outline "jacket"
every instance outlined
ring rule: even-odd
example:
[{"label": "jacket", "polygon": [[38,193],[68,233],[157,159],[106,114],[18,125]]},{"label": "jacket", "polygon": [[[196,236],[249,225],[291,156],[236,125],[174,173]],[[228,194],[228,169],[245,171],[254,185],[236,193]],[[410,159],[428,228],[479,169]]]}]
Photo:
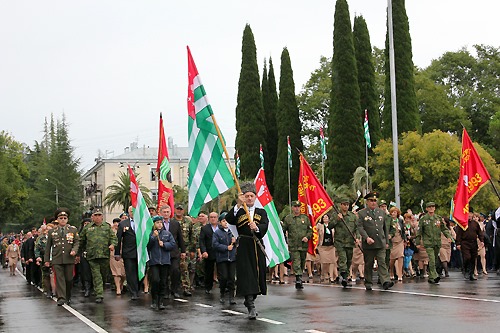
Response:
[{"label": "jacket", "polygon": [[234,237],[230,229],[226,232],[220,225],[213,234],[212,242],[212,246],[215,251],[216,261],[217,263],[222,262],[234,262],[236,259],[236,247],[235,245],[231,251],[228,250],[228,246],[231,245],[231,241],[233,237]]},{"label": "jacket", "polygon": [[[175,245],[175,241],[172,235],[169,231],[162,229],[157,237],[151,232],[148,243],[147,247],[149,255],[149,265],[170,265],[171,261],[170,252],[174,249]],[[160,247],[159,240],[163,241],[163,247]]]}]

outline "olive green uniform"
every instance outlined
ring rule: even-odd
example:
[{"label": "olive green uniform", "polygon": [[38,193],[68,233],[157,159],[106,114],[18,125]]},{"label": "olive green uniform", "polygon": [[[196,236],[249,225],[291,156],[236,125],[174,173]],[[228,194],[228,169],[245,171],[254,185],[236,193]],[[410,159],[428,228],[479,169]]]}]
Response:
[{"label": "olive green uniform", "polygon": [[80,236],[80,243],[81,241],[80,251],[85,255],[90,267],[92,275],[94,290],[97,298],[103,298],[103,280],[105,281],[110,272],[110,266],[109,262],[110,258],[110,245],[117,246],[117,238],[110,225],[106,222],[103,222],[100,226],[92,222],[84,228]]},{"label": "olive green uniform", "polygon": [[198,257],[199,239],[200,234],[202,226],[202,223],[197,222],[192,225],[192,241],[189,247],[188,246],[189,252],[194,252],[195,254],[194,258],[190,259],[193,265],[194,265],[193,270],[194,268],[196,278],[198,283],[204,280],[204,265],[202,257]]},{"label": "olive green uniform", "polygon": [[192,288],[190,281],[189,274],[189,265],[190,261],[189,254],[192,244],[192,237],[193,225],[192,220],[188,217],[184,216],[181,220],[177,220],[180,224],[183,238],[187,251],[185,259],[180,259],[181,284],[184,291],[190,291]]},{"label": "olive green uniform", "polygon": [[75,257],[70,254],[73,251],[78,254],[79,244],[79,237],[77,228],[66,224],[64,227],[59,227],[50,231],[48,235],[44,259],[45,262],[50,262],[56,274],[56,291],[58,300],[68,301],[71,297],[71,290],[73,282],[73,273],[75,262]]},{"label": "olive green uniform", "polygon": [[351,266],[353,253],[353,248],[356,246],[355,241],[351,233],[359,237],[357,230],[357,216],[349,210],[346,215],[342,214],[345,224],[342,221],[338,216],[329,223],[329,228],[334,228],[335,231],[334,236],[334,244],[338,257],[338,266],[340,275],[345,279],[347,278],[347,274]]},{"label": "olive green uniform", "polygon": [[43,291],[51,295],[50,274],[50,268],[44,265],[44,259],[45,251],[48,235],[40,235],[35,242],[35,258],[40,258],[41,260],[40,264],[42,276],[42,283]]},{"label": "olive green uniform", "polygon": [[293,262],[293,269],[296,276],[301,276],[305,266],[306,256],[308,248],[308,242],[303,242],[302,240],[305,236],[309,240],[312,236],[312,230],[309,218],[303,214],[296,216],[290,214],[285,217],[283,224],[283,231],[284,233],[288,232],[288,246],[291,258]]},{"label": "olive green uniform", "polygon": [[439,253],[441,246],[441,232],[449,239],[453,239],[441,217],[435,214],[431,216],[427,213],[420,218],[419,223],[419,230],[417,231],[416,244],[420,244],[421,240],[422,240],[429,258],[429,263],[428,267],[429,271],[429,282],[437,282],[438,275],[436,269],[436,262],[439,262]]}]

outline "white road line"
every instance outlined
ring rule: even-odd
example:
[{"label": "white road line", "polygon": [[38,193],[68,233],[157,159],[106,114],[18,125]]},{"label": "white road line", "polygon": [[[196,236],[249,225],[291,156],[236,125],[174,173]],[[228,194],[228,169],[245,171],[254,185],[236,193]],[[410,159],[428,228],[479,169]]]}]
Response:
[{"label": "white road line", "polygon": [[327,333],[322,331],[312,329],[310,330],[305,330],[305,332],[312,333]]},{"label": "white road line", "polygon": [[223,312],[236,315],[244,315],[244,313],[239,312],[231,310],[222,310],[222,312]]},{"label": "white road line", "polygon": [[176,301],[185,303],[189,301],[188,300],[182,299],[176,298],[178,299],[173,299]]},{"label": "white road line", "polygon": [[487,299],[468,297],[458,296],[442,295],[430,294],[426,293],[412,292],[393,290],[388,290],[388,292],[395,293],[413,295],[419,296],[434,297],[441,298],[456,299],[461,300],[478,301],[483,302],[500,303],[500,300]]},{"label": "white road line", "polygon": [[213,308],[213,306],[199,303],[196,303],[195,305],[206,308]]},{"label": "white road line", "polygon": [[257,318],[257,320],[269,323],[278,325],[282,325],[285,324],[285,323],[269,319],[265,318]]},{"label": "white road line", "polygon": [[[71,313],[76,317],[95,331],[99,333],[108,333],[108,332],[87,318],[76,310],[69,306],[65,304],[61,306]],[[21,277],[26,280],[26,277],[21,273],[17,267],[16,269]],[[56,302],[58,300],[54,297],[52,297],[52,300]],[[39,289],[42,293],[42,289],[37,287],[37,289]]]}]

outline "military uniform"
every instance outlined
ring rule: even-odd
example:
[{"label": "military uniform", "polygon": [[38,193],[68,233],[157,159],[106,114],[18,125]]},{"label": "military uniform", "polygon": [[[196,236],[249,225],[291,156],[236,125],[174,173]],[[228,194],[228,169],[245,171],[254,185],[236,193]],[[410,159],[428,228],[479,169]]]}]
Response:
[{"label": "military uniform", "polygon": [[79,247],[79,237],[76,226],[65,225],[51,230],[48,235],[44,259],[45,263],[50,262],[56,274],[56,291],[58,299],[58,304],[61,305],[64,301],[68,302],[71,297],[71,290],[73,281],[73,273],[75,261],[75,256],[69,254],[73,251],[77,254]]},{"label": "military uniform", "polygon": [[[373,282],[372,281],[373,267],[375,258],[377,259],[378,267],[377,273],[384,289],[389,289],[394,285],[390,280],[386,263],[386,248],[388,245],[387,235],[388,235],[385,222],[386,217],[386,213],[378,207],[373,209],[367,208],[361,209],[358,213],[358,218],[357,223],[358,231],[362,238],[362,247],[364,252],[365,270],[365,286],[367,290],[371,290]],[[369,200],[376,199],[376,195],[374,193],[370,193],[364,197]],[[373,239],[374,243],[368,245],[367,238]]]},{"label": "military uniform", "polygon": [[303,238],[306,237],[309,241],[312,236],[312,229],[311,224],[307,215],[302,214],[295,216],[292,214],[288,214],[283,221],[283,231],[284,233],[288,232],[288,246],[291,258],[293,262],[292,265],[296,278],[296,287],[301,289],[302,283],[302,279],[301,279],[305,265],[308,248],[308,242],[302,242]]},{"label": "military uniform", "polygon": [[182,236],[188,253],[186,253],[185,259],[180,259],[181,284],[183,290],[186,295],[192,289],[189,276],[189,266],[190,260],[189,253],[191,249],[192,243],[192,237],[193,223],[189,217],[184,216],[181,220],[176,220],[180,223]]},{"label": "military uniform", "polygon": [[196,279],[196,282],[193,281],[196,285],[201,283],[204,279],[204,266],[203,259],[198,255],[199,241],[199,237],[201,232],[202,224],[197,222],[192,225],[192,241],[189,247],[189,251],[190,253],[194,252],[194,258],[190,259],[191,266],[191,270],[194,271],[194,279]]},{"label": "military uniform", "polygon": [[359,235],[357,231],[357,216],[349,210],[343,217],[345,224],[342,221],[338,216],[329,223],[329,228],[334,228],[335,231],[334,244],[338,257],[338,266],[340,275],[342,278],[344,287],[348,284],[348,273],[352,263],[353,249],[356,245],[351,233],[357,236]]},{"label": "military uniform", "polygon": [[[47,296],[51,296],[50,273],[50,268],[44,265],[44,260],[45,250],[47,242],[48,236],[47,234],[43,235],[40,235],[35,242],[35,257],[36,259],[40,258],[41,260],[40,264],[42,276],[42,285],[43,291],[47,293]],[[51,232],[51,230],[48,231]]]},{"label": "military uniform", "polygon": [[103,277],[105,281],[110,272],[110,245],[117,246],[117,238],[110,225],[106,222],[102,222],[99,226],[94,221],[84,228],[80,236],[80,240],[81,244],[80,248],[80,252],[85,255],[90,267],[92,275],[94,289],[96,296],[96,300],[99,298],[103,299]]}]

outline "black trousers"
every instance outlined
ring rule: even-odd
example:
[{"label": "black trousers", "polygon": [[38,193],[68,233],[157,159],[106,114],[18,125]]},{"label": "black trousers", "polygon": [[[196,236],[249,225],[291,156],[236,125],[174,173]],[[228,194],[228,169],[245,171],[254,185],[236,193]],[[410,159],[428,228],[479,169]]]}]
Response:
[{"label": "black trousers", "polygon": [[137,258],[123,258],[126,277],[128,290],[131,292],[132,296],[137,296],[139,291],[138,270],[138,265]]},{"label": "black trousers", "polygon": [[90,266],[86,258],[81,257],[81,260],[79,265],[80,271],[80,281],[83,286],[87,288],[88,287],[89,287],[89,289],[92,284],[92,275],[91,271]]},{"label": "black trousers", "polygon": [[179,293],[180,291],[181,280],[180,265],[180,259],[179,257],[173,258],[171,256],[171,262],[169,272],[168,276],[167,274],[167,279],[165,283],[166,289],[169,293]]},{"label": "black trousers", "polygon": [[167,277],[169,274],[170,269],[170,265],[153,265],[149,267],[149,279],[151,286],[151,293],[153,300],[157,297],[161,297],[165,296],[166,292],[166,287]]},{"label": "black trousers", "polygon": [[213,286],[214,278],[214,268],[216,263],[216,259],[211,259],[205,258],[204,261],[204,272],[205,276],[204,277],[205,289],[208,290],[212,290]]},{"label": "black trousers", "polygon": [[234,294],[235,286],[235,282],[236,262],[224,261],[226,262],[221,262],[217,263],[217,271],[219,283],[220,290],[221,294],[225,294],[227,288],[230,294]]}]

